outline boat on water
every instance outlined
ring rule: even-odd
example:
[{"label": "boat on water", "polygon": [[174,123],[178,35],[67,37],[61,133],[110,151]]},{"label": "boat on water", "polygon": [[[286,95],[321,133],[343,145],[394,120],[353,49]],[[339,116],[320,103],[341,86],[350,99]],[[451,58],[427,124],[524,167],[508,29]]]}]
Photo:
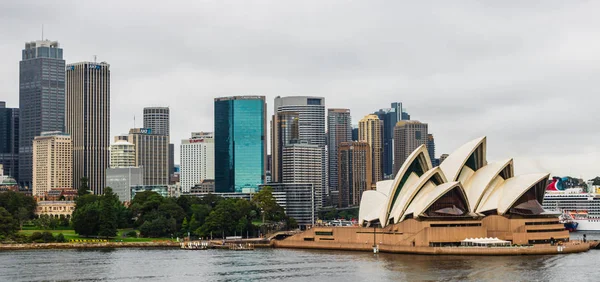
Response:
[{"label": "boat on water", "polygon": [[555,177],[551,183],[547,186],[543,204],[545,210],[561,213],[560,220],[569,231],[600,231],[600,194],[587,192],[584,188],[579,187],[573,188],[563,188],[561,185],[561,178]]}]

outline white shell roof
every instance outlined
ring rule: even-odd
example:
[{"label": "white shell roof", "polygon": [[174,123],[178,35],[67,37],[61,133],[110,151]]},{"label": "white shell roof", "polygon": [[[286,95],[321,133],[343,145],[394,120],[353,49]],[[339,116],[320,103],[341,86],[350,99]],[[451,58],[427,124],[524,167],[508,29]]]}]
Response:
[{"label": "white shell roof", "polygon": [[449,181],[455,181],[461,171],[467,160],[474,151],[481,145],[485,146],[486,138],[485,136],[473,140],[463,145],[456,150],[445,159],[440,165],[440,167],[445,175]]},{"label": "white shell roof", "polygon": [[536,184],[541,181],[545,181],[549,178],[549,174],[545,173],[539,173],[537,174],[530,174],[517,176],[508,179],[501,185],[495,189],[485,201],[485,203],[480,203],[480,207],[477,211],[488,211],[496,208],[499,215],[505,214],[512,205],[526,192]]},{"label": "white shell roof", "polygon": [[[361,199],[359,211],[359,220],[361,225],[364,220],[369,221],[375,220],[379,218],[380,211],[385,204],[387,200],[388,196],[380,192],[372,190],[367,191],[363,192]],[[380,218],[381,223],[382,222]]]},{"label": "white shell roof", "polygon": [[502,161],[489,164],[476,171],[474,174],[463,186],[468,198],[470,205],[470,211],[476,211],[478,205],[484,193],[490,186],[491,181],[501,173],[509,164],[512,168],[513,160],[511,159]]},{"label": "white shell roof", "polygon": [[413,202],[407,210],[405,214],[407,215],[411,212],[415,218],[420,216],[423,213],[436,201],[445,194],[455,188],[459,188],[465,197],[465,200],[468,208],[468,200],[460,182],[454,182],[448,182],[438,186],[435,186],[432,188],[427,189],[427,193],[419,193],[419,197],[413,201]]},{"label": "white shell roof", "polygon": [[438,174],[441,178],[443,183],[447,181],[443,173],[439,167],[435,167],[424,173],[422,176],[409,186],[405,186],[405,188],[401,190],[397,200],[390,214],[390,218],[394,217],[394,223],[398,223],[405,210],[409,207],[408,206],[417,194],[425,184]]},{"label": "white shell roof", "polygon": [[384,180],[382,181],[378,181],[376,184],[376,190],[381,193],[386,194],[384,195],[389,196],[394,180]]}]

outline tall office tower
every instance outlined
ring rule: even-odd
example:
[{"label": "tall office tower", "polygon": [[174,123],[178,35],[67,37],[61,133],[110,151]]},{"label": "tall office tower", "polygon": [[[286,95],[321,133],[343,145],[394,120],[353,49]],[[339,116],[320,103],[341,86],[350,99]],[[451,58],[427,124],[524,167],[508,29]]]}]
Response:
[{"label": "tall office tower", "polygon": [[287,145],[283,149],[283,174],[282,183],[308,183],[313,184],[317,209],[321,209],[325,201],[326,176],[322,169],[325,163],[325,150],[324,146],[312,144],[305,142]]},{"label": "tall office tower", "polygon": [[384,178],[387,179],[391,178],[394,173],[393,167],[394,161],[394,152],[393,148],[394,140],[394,128],[397,122],[403,120],[410,119],[409,115],[403,111],[401,102],[395,102],[391,104],[391,108],[387,108],[381,109],[375,113],[383,123],[383,153],[382,162]]},{"label": "tall office tower", "polygon": [[169,181],[168,164],[168,149],[169,139],[167,135],[153,134],[152,130],[145,128],[134,128],[129,130],[129,138],[128,142],[133,144],[135,147],[135,167],[142,167],[143,173],[143,185],[168,185]]},{"label": "tall office tower", "polygon": [[396,174],[409,155],[417,148],[421,145],[427,145],[428,126],[426,123],[422,123],[418,121],[401,121],[396,124],[394,135],[394,175]]},{"label": "tall office tower", "polygon": [[215,192],[256,192],[259,185],[264,183],[266,179],[266,127],[266,104],[264,96],[234,96],[228,97],[215,98],[214,107],[215,124],[214,129],[215,155]]},{"label": "tall office tower", "polygon": [[145,107],[143,110],[144,120],[143,124],[144,128],[151,129],[151,134],[160,135],[170,135],[170,112],[168,107]]},{"label": "tall office tower", "polygon": [[[282,164],[282,151],[285,146],[299,141],[299,114],[296,112],[284,112],[273,115],[271,127],[272,135],[272,153],[271,174],[272,182],[278,183],[282,181],[282,165],[272,165],[275,164]],[[277,162],[273,160],[277,158]]]},{"label": "tall office tower", "polygon": [[60,132],[45,132],[34,138],[33,147],[33,177],[32,194],[35,196],[41,196],[52,189],[61,188],[72,188],[73,179],[73,150],[71,137],[67,134]]},{"label": "tall office tower", "polygon": [[430,159],[431,160],[433,165],[436,166],[435,149],[435,140],[433,134],[427,134],[427,140],[426,144],[428,151]]},{"label": "tall office tower", "polygon": [[168,166],[169,180],[169,184],[172,185],[176,183],[176,182],[172,176],[176,175],[175,174],[175,168],[174,159],[175,155],[174,148],[174,144],[170,143],[168,147]]},{"label": "tall office tower", "polygon": [[110,65],[105,62],[100,63],[90,62],[81,62],[67,65],[66,78],[66,132],[71,135],[73,143],[73,187],[78,190],[81,177],[87,177],[90,189],[96,194],[102,194],[105,186],[106,177],[105,176],[106,170],[109,166],[110,126]]},{"label": "tall office tower", "polygon": [[2,165],[4,174],[12,177],[18,181],[19,177],[18,171],[19,153],[19,108],[6,108],[5,103],[6,102],[0,101],[0,165]]},{"label": "tall office tower", "polygon": [[382,163],[383,143],[383,121],[380,120],[377,115],[372,114],[366,116],[359,121],[359,141],[368,143],[371,148],[372,174],[372,185],[383,179]]},{"label": "tall office tower", "polygon": [[215,159],[214,151],[215,152],[213,133],[211,132],[201,132],[197,133],[193,133],[192,138],[182,140],[180,148],[180,182],[182,192],[189,193],[191,188],[207,179],[214,180],[215,174],[214,157]]},{"label": "tall office tower", "polygon": [[328,176],[329,180],[329,191],[338,190],[338,147],[341,142],[352,142],[352,129],[350,111],[349,109],[328,109],[328,118],[327,116],[328,124],[328,164],[329,172]]},{"label": "tall office tower", "polygon": [[115,137],[115,143],[110,146],[110,168],[120,168],[135,167],[136,153],[135,149],[135,145],[131,143],[126,140],[118,139],[121,137]]},{"label": "tall office tower", "polygon": [[355,206],[360,204],[361,197],[363,192],[371,189],[372,183],[372,163],[370,158],[371,154],[371,150],[369,144],[365,142],[344,142],[339,145],[338,164],[339,162],[339,194],[338,207],[344,207]]},{"label": "tall office tower", "polygon": [[358,127],[357,125],[352,127],[352,141],[357,141],[359,140],[358,131],[359,133]]},{"label": "tall office tower", "polygon": [[33,150],[32,146],[34,138],[43,132],[54,131],[64,131],[65,121],[65,62],[63,58],[63,49],[59,47],[59,42],[43,40],[26,43],[22,53],[22,59],[19,66],[20,70],[19,83],[19,106],[20,110],[19,133],[19,183],[21,187],[31,187],[33,167],[32,160]]},{"label": "tall office tower", "polygon": [[[285,113],[296,113],[298,116],[298,141],[306,142],[309,144],[319,145],[324,147],[326,145],[325,124],[325,101],[323,97],[296,96],[284,97],[277,96],[274,101],[274,114],[273,121],[280,120],[279,116]],[[285,142],[279,139],[283,136],[278,132],[279,128],[277,126],[273,126],[271,149],[273,156],[273,171],[280,172],[273,174],[273,182],[281,182],[281,173],[282,169],[281,156]],[[326,175],[326,164],[323,168],[324,175]]]}]

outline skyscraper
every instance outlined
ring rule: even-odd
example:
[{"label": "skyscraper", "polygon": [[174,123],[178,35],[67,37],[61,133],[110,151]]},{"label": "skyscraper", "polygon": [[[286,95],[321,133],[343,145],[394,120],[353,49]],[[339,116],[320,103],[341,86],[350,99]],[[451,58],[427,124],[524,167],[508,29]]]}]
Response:
[{"label": "skyscraper", "polygon": [[6,102],[0,101],[0,165],[2,165],[4,174],[12,177],[18,181],[19,175],[18,167],[19,155],[19,108],[6,108],[5,103]]},{"label": "skyscraper", "polygon": [[144,128],[152,129],[152,134],[161,135],[170,135],[170,112],[168,107],[145,107],[143,110],[144,123],[143,124]]},{"label": "skyscraper", "polygon": [[366,116],[359,121],[359,141],[368,143],[371,149],[372,173],[372,179],[371,183],[375,184],[377,182],[383,179],[382,163],[383,143],[383,121],[380,120],[377,115],[372,114]]},{"label": "skyscraper", "polygon": [[168,185],[169,181],[168,164],[168,136],[166,135],[153,134],[151,130],[146,128],[135,128],[129,130],[129,138],[128,142],[135,146],[135,166],[143,168],[143,185]]},{"label": "skyscraper", "polygon": [[[273,115],[271,131],[272,129],[272,142],[277,142],[277,144],[271,144],[273,149],[272,154],[271,172],[272,182],[281,182],[283,173],[281,164],[274,166],[273,163],[282,164],[283,161],[282,156],[282,149],[286,146],[292,143],[297,143],[299,140],[299,114],[296,112],[284,112]],[[278,161],[272,161],[275,157]]]},{"label": "skyscraper", "polygon": [[207,179],[214,180],[215,175],[214,156],[214,140],[212,132],[200,132],[198,133],[193,133],[192,138],[182,140],[180,153],[180,166],[181,170],[180,175],[181,190],[185,193],[190,192],[190,189],[196,185]]},{"label": "skyscraper", "polygon": [[323,169],[325,162],[325,147],[320,145],[309,144],[305,141],[301,141],[304,143],[297,143],[288,145],[283,148],[283,169],[283,174],[282,183],[308,183],[313,184],[316,202],[316,208],[321,209],[325,201],[325,189],[327,181]]},{"label": "skyscraper", "polygon": [[65,121],[65,62],[63,58],[63,50],[57,41],[42,40],[26,43],[22,53],[22,59],[19,66],[20,71],[19,82],[19,106],[20,110],[19,133],[19,184],[23,187],[31,187],[33,169],[32,160],[33,150],[32,146],[34,138],[43,132],[52,131],[64,131]]},{"label": "skyscraper", "polygon": [[214,109],[215,175],[215,192],[256,192],[259,185],[264,183],[266,178],[266,105],[264,96],[235,96],[215,98]]},{"label": "skyscraper", "polygon": [[394,128],[397,122],[403,120],[409,120],[411,116],[403,111],[401,102],[391,103],[391,108],[387,108],[381,109],[375,113],[383,123],[383,146],[382,163],[384,178],[387,179],[391,178],[393,174],[394,154],[393,146],[394,142]]},{"label": "skyscraper", "polygon": [[66,132],[71,135],[73,146],[73,188],[79,189],[81,177],[87,177],[90,189],[96,194],[103,194],[106,179],[105,174],[109,164],[110,126],[110,65],[105,62],[100,63],[90,62],[81,62],[67,65],[66,110]]},{"label": "skyscraper", "polygon": [[[297,114],[298,118],[298,141],[325,147],[326,143],[325,126],[325,101],[323,97],[297,96],[283,97],[277,96],[274,101],[274,111],[273,122],[282,120],[281,115],[286,115],[283,113],[290,113]],[[272,171],[273,182],[281,182],[282,160],[281,156],[283,149],[286,144],[286,140],[281,139],[286,136],[280,134],[281,127],[277,126],[272,126],[271,152],[273,156]],[[326,175],[326,165],[323,166],[323,175]]]},{"label": "skyscraper", "polygon": [[350,111],[349,109],[328,109],[328,118],[327,116],[328,124],[328,162],[329,172],[328,176],[329,180],[329,190],[337,190],[338,184],[338,147],[340,143],[352,141],[352,127]]},{"label": "skyscraper", "polygon": [[436,161],[438,161],[435,157],[435,140],[433,134],[428,134],[427,136],[427,140],[426,145],[428,150],[429,156],[432,162],[433,167],[434,166],[438,166],[440,164]]},{"label": "skyscraper", "polygon": [[365,142],[344,142],[339,145],[338,164],[339,162],[339,192],[338,207],[346,207],[359,205],[362,194],[365,191],[371,189],[372,183],[372,174],[371,167],[372,163],[370,158],[371,154],[371,150],[369,144]]},{"label": "skyscraper", "polygon": [[32,194],[35,196],[41,196],[52,189],[61,188],[71,188],[73,175],[73,154],[71,138],[69,135],[59,132],[48,132],[34,138],[33,146],[33,161],[34,165],[33,169]]},{"label": "skyscraper", "polygon": [[401,121],[396,124],[394,135],[394,175],[396,174],[409,155],[417,148],[421,145],[427,145],[428,127],[427,123],[422,123],[418,121]]}]

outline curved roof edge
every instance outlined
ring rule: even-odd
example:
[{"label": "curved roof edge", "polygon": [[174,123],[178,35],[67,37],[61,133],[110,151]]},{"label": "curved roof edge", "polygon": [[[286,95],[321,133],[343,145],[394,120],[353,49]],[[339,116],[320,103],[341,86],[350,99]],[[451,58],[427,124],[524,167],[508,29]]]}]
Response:
[{"label": "curved roof edge", "polygon": [[483,136],[470,141],[466,143],[457,149],[444,160],[440,165],[440,167],[449,181],[456,181],[457,178],[463,167],[466,163],[468,159],[478,147],[483,146],[484,161],[485,161],[486,147],[486,136]]},{"label": "curved roof edge", "polygon": [[[453,189],[458,188],[463,195],[467,209],[469,208],[468,198],[463,188],[461,183],[457,181],[452,182],[448,182],[441,185],[435,187],[431,192],[426,195],[423,195],[419,202],[415,202],[416,207],[412,208],[413,217],[418,217],[430,207],[434,203],[441,197]],[[467,213],[471,212],[468,209]]]},{"label": "curved roof edge", "polygon": [[440,184],[446,183],[447,181],[442,171],[439,167],[434,167],[426,172],[414,183],[401,191],[389,217],[390,218],[394,217],[394,223],[398,223],[406,210],[415,197],[425,184],[431,180],[437,175],[441,178]]},{"label": "curved roof edge", "polygon": [[369,222],[379,218],[380,211],[387,199],[387,195],[377,191],[373,190],[369,190],[364,192],[363,192],[359,208],[359,225],[362,225],[365,220]]},{"label": "curved roof edge", "polygon": [[[474,175],[470,178],[468,182],[464,184],[464,189],[467,194],[470,205],[471,211],[476,211],[479,204],[482,198],[485,193],[490,187],[491,182],[505,169],[510,166],[512,170],[514,170],[513,163],[513,158],[489,164],[476,171]],[[511,173],[512,176],[515,173]]]},{"label": "curved roof edge", "polygon": [[[502,186],[499,190],[501,192],[501,196],[498,203],[498,214],[502,215],[506,213],[510,208],[520,197],[537,184],[542,181],[547,181],[551,175],[548,173],[537,173],[535,174],[530,174],[522,175],[511,178],[504,182]],[[535,196],[539,199],[539,195]],[[536,194],[540,193],[536,191]]]}]

